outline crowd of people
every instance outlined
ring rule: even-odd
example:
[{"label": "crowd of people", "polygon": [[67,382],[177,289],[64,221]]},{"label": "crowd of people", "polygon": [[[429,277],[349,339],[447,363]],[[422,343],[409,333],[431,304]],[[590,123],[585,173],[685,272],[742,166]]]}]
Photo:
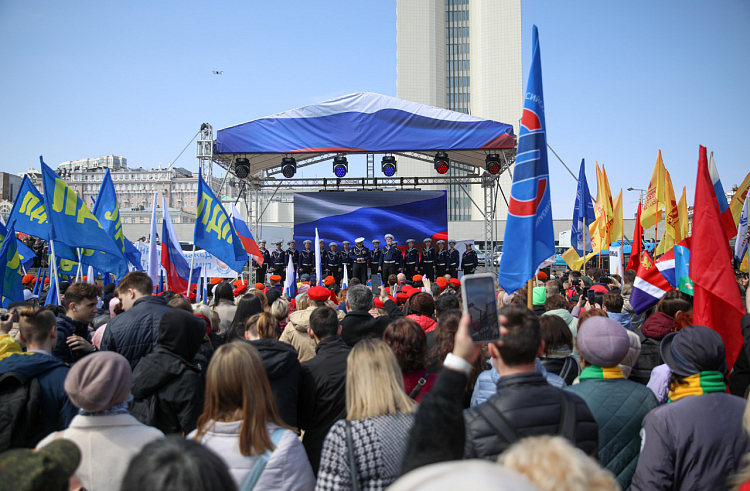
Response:
[{"label": "crowd of people", "polygon": [[[208,302],[194,304],[189,297],[167,291],[156,296],[150,276],[135,270],[111,285],[61,282],[62,306],[38,307],[33,299],[10,306],[0,319],[0,489],[173,490],[233,490],[348,491],[464,489],[483,485],[514,490],[750,490],[750,406],[746,403],[750,381],[750,314],[742,318],[745,345],[730,372],[721,336],[708,327],[693,324],[691,296],[672,290],[647,312],[636,313],[628,301],[636,272],[610,276],[601,270],[569,271],[556,278],[540,273],[530,286],[510,294],[497,287],[502,339],[495,343],[475,344],[469,333],[469,315],[462,313],[461,284],[448,268],[421,275],[406,264],[384,276],[384,287],[374,291],[355,273],[345,289],[333,273],[317,287],[301,276],[296,297],[286,297],[278,280],[250,285],[241,280],[211,280]],[[750,311],[747,280],[737,283]]]}]

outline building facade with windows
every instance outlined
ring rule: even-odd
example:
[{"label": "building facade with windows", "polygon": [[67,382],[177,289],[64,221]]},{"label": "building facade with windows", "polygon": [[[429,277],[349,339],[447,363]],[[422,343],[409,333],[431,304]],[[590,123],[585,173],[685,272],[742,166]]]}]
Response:
[{"label": "building facade with windows", "polygon": [[[397,0],[397,97],[403,99],[456,111],[513,125],[517,135],[522,108],[521,7],[520,0],[412,0]],[[482,221],[484,191],[478,186],[473,187],[454,185],[447,186],[449,231],[452,227],[450,222]],[[399,158],[398,175],[404,177],[437,176],[432,163]],[[497,218],[504,221],[507,216],[507,206],[501,195],[497,201]],[[510,173],[505,172],[499,179],[507,197],[511,183]],[[483,228],[477,228],[477,236],[483,236]],[[462,172],[452,168],[449,173],[454,175]]]}]

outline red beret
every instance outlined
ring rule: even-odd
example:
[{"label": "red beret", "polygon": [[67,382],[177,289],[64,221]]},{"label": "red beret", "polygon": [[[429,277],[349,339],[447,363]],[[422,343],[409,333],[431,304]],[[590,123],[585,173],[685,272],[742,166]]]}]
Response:
[{"label": "red beret", "polygon": [[451,278],[450,280],[450,284],[454,286],[459,287],[461,286],[461,281],[457,278]]},{"label": "red beret", "polygon": [[408,296],[406,293],[402,292],[398,292],[396,296],[398,304],[399,303],[403,303],[407,301],[408,300]]},{"label": "red beret", "polygon": [[45,278],[44,283],[45,285],[49,284],[49,280],[50,282],[49,278]]},{"label": "red beret", "polygon": [[34,278],[34,276],[30,274],[28,274],[23,277],[22,282],[24,284],[32,282]]},{"label": "red beret", "polygon": [[412,279],[412,281],[416,282],[417,281],[421,281],[423,279],[422,275],[414,275]]},{"label": "red beret", "polygon": [[233,286],[236,287],[240,286],[241,285],[246,285],[249,283],[245,280],[242,280],[238,279],[233,282]]},{"label": "red beret", "polygon": [[301,283],[301,284],[310,286],[310,282],[309,281],[305,281]]},{"label": "red beret", "polygon": [[542,280],[547,280],[548,278],[548,276],[545,272],[541,271],[536,275],[536,277],[537,279]]},{"label": "red beret", "polygon": [[247,290],[247,285],[240,285],[240,286],[234,289],[233,294],[234,296],[238,296],[246,292]]},{"label": "red beret", "polygon": [[437,285],[439,286],[441,290],[444,290],[448,285],[448,281],[441,277],[436,280]]},{"label": "red beret", "polygon": [[333,285],[335,282],[335,280],[333,276],[327,276],[324,280],[324,285],[329,286]]},{"label": "red beret", "polygon": [[384,304],[382,300],[378,297],[375,297],[374,300],[374,306],[378,308],[384,308]]},{"label": "red beret", "polygon": [[189,300],[190,302],[194,302],[196,299],[197,298],[195,293],[191,293],[189,296]]},{"label": "red beret", "polygon": [[317,301],[323,301],[328,300],[331,292],[326,288],[322,286],[316,286],[308,289],[307,293],[310,299]]},{"label": "red beret", "polygon": [[403,285],[401,289],[402,292],[406,293],[410,292],[413,288],[412,286],[408,285]]},{"label": "red beret", "polygon": [[296,308],[297,304],[296,306],[296,299],[294,298],[293,297],[290,301],[291,304]]},{"label": "red beret", "polygon": [[265,289],[265,285],[264,284],[259,282],[255,284],[255,289],[260,290],[262,290],[261,291]]},{"label": "red beret", "polygon": [[218,277],[215,277],[211,278],[210,282],[212,285],[216,285],[222,282],[222,278]]},{"label": "red beret", "polygon": [[271,281],[281,281],[282,279],[283,278],[279,275],[271,275],[270,278]]},{"label": "red beret", "polygon": [[421,290],[417,288],[415,288],[408,292],[408,298],[410,298],[415,295],[422,292],[421,291]]}]

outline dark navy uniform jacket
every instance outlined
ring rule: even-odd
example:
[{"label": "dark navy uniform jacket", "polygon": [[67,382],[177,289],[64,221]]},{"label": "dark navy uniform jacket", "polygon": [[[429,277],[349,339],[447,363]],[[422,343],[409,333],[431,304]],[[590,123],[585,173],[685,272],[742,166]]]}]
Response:
[{"label": "dark navy uniform jacket", "polygon": [[350,252],[350,260],[354,263],[361,263],[369,266],[368,263],[370,256],[369,249],[363,245],[361,248],[355,245],[355,246]]},{"label": "dark navy uniform jacket", "polygon": [[378,250],[374,249],[370,251],[370,262],[371,266],[380,265],[381,263],[381,258],[383,253],[383,249],[378,248]]},{"label": "dark navy uniform jacket", "polygon": [[290,255],[292,257],[292,261],[294,265],[298,265],[299,263],[299,251],[295,249],[293,250],[288,248],[285,252],[285,265],[288,265]]},{"label": "dark navy uniform jacket", "polygon": [[330,269],[335,267],[337,271],[340,267],[341,269],[340,255],[338,252],[330,251],[330,250],[324,253],[324,267]]},{"label": "dark navy uniform jacket", "polygon": [[353,249],[349,249],[348,251],[344,250],[343,250],[339,253],[340,257],[340,262],[342,266],[345,265],[349,265],[349,267],[352,263],[352,259],[350,255],[352,253]]},{"label": "dark navy uniform jacket", "polygon": [[394,245],[386,245],[383,249],[380,261],[380,265],[382,266],[384,262],[394,261],[396,265],[400,268],[403,266],[403,256],[401,251]]},{"label": "dark navy uniform jacket", "polygon": [[410,263],[414,263],[416,267],[416,265],[419,261],[419,251],[415,248],[407,249],[404,254],[404,264],[409,265]]},{"label": "dark navy uniform jacket", "polygon": [[299,252],[298,267],[306,266],[310,266],[315,267],[315,251],[311,249],[309,250],[305,249]]},{"label": "dark navy uniform jacket", "polygon": [[447,267],[450,261],[450,256],[449,252],[445,249],[442,250],[438,251],[437,250],[437,254],[436,265],[442,266],[446,266]]},{"label": "dark navy uniform jacket", "polygon": [[279,264],[283,266],[286,267],[287,263],[285,263],[286,257],[286,251],[280,250],[274,250],[271,254],[271,262],[272,266],[277,266],[275,265]]},{"label": "dark navy uniform jacket", "polygon": [[478,262],[477,257],[477,253],[472,249],[463,253],[462,258],[462,269],[465,270],[469,267],[476,269]]},{"label": "dark navy uniform jacket", "polygon": [[[271,258],[270,253],[268,249],[262,248],[260,248],[264,261],[264,266],[268,267],[271,263]],[[259,268],[260,266],[253,259],[252,266],[255,268]]]},{"label": "dark navy uniform jacket", "polygon": [[460,254],[459,251],[454,248],[453,250],[448,250],[449,256],[449,266],[454,266],[458,267],[460,258]]},{"label": "dark navy uniform jacket", "polygon": [[425,247],[422,252],[421,257],[421,265],[424,265],[424,263],[430,263],[434,266],[436,259],[436,250],[431,247],[429,248]]}]

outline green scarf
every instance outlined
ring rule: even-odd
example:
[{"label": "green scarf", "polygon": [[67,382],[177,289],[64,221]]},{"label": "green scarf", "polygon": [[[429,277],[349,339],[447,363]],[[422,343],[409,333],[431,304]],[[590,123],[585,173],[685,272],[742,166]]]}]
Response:
[{"label": "green scarf", "polygon": [[724,381],[724,374],[718,371],[704,371],[697,374],[684,378],[684,383],[673,382],[670,387],[668,402],[673,402],[685,397],[689,396],[706,394],[716,392],[726,392],[727,387]]},{"label": "green scarf", "polygon": [[579,377],[580,380],[589,379],[625,379],[620,366],[602,368],[597,366],[590,365],[583,369]]}]

